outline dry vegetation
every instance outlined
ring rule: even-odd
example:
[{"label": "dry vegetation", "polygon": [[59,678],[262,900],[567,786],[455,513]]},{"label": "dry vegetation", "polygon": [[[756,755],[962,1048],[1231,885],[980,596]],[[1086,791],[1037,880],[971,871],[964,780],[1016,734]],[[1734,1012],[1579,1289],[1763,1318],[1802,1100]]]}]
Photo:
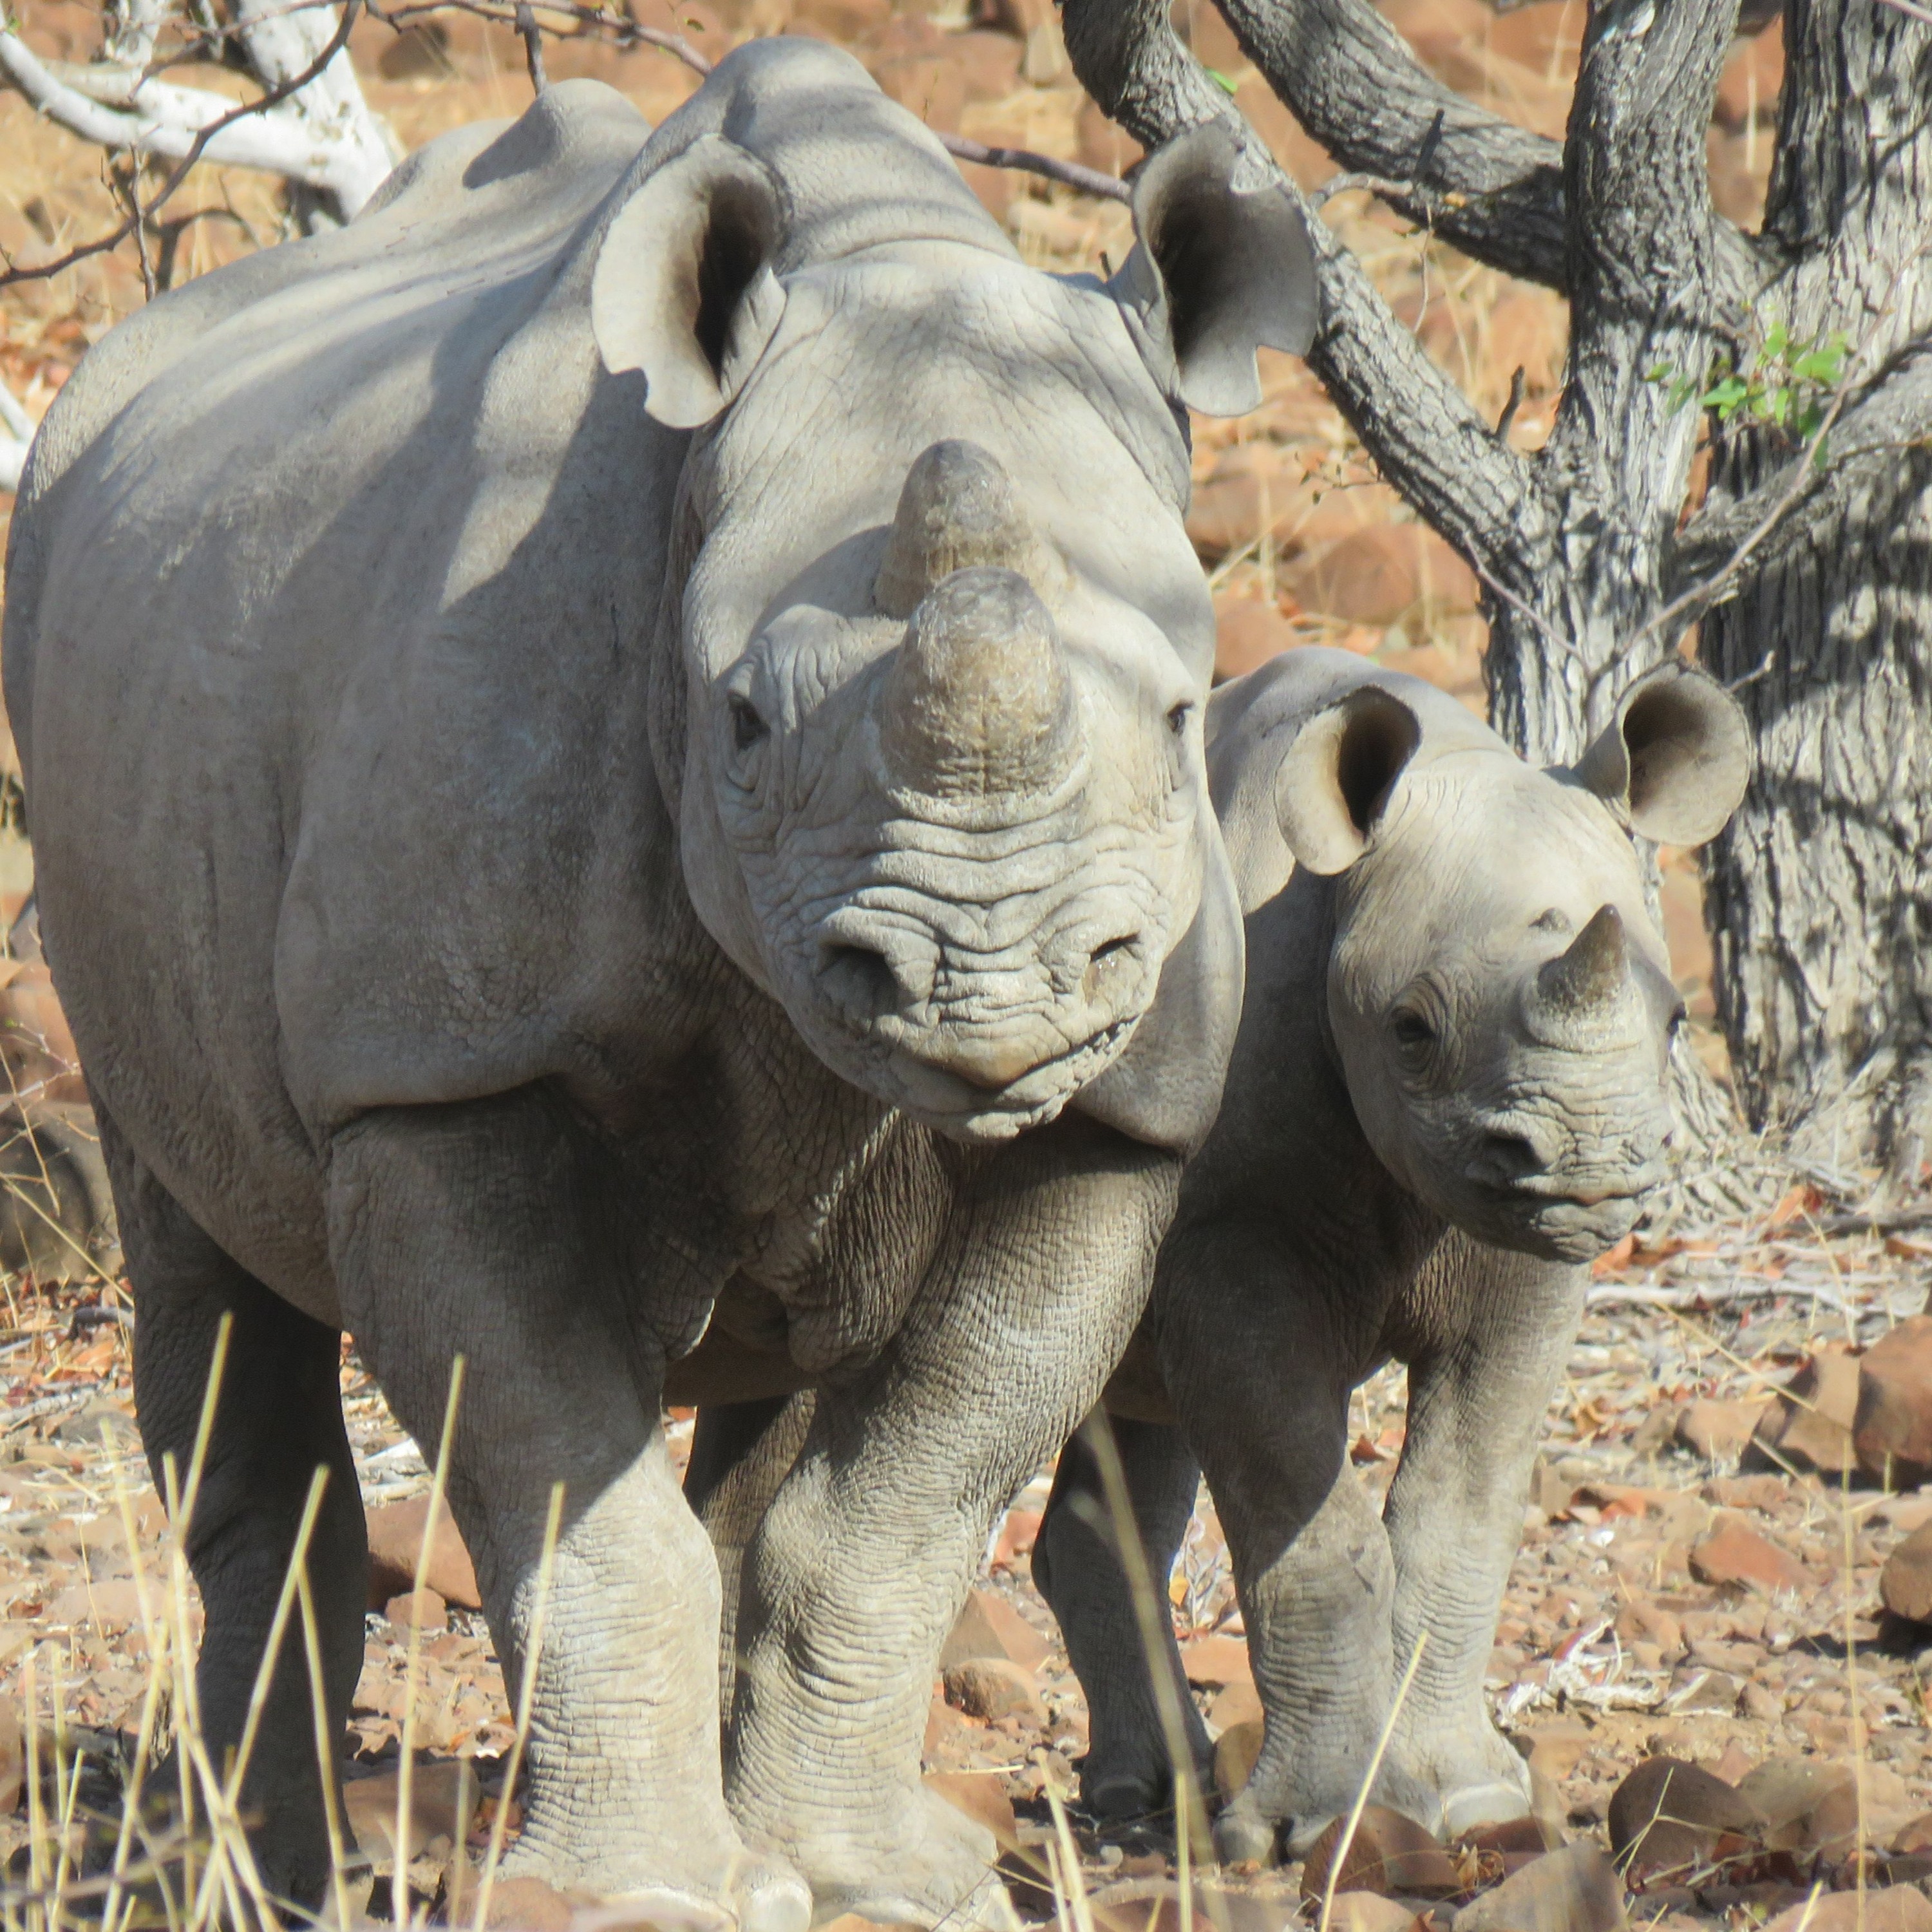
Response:
[{"label": "dry vegetation", "polygon": [[[1736,1414],[1720,1442],[1685,1404],[1763,1399],[1824,1342],[1858,1351],[1924,1305],[1932,1249],[1916,1229],[1827,1231],[1796,1196],[1769,1223],[1610,1256],[1555,1408],[1490,1680],[1499,1714],[1550,1781],[1550,1828],[1600,1838],[1612,1792],[1639,1758],[1661,1750],[1737,1778],[1769,1760],[1850,1766],[1856,1802],[1832,1830],[1661,1875],[1634,1911],[1742,1928],[1802,1898],[1809,1881],[1855,1885],[1932,1798],[1922,1688],[1910,1628],[1878,1623],[1878,1566],[1932,1502],[1854,1487],[1782,1442],[1741,1477]],[[172,1673],[196,1614],[137,1448],[122,1288],[103,1276],[66,1286],[8,1279],[0,1370],[0,1845],[13,1855],[7,1922],[31,1923],[57,1888],[68,1919],[134,1916],[183,1926],[250,1912],[249,1869],[218,1767],[186,1778],[194,1855],[161,1891],[91,1876],[179,1846],[163,1809],[124,1840],[118,1793],[146,1744],[196,1736],[188,1684]],[[1482,630],[1468,572],[1377,478],[1310,377],[1276,358],[1263,407],[1240,422],[1197,424],[1192,534],[1214,578],[1226,671],[1300,642],[1336,644],[1430,679],[1480,709]],[[418,1757],[405,1875],[414,1910],[457,1908],[517,1816],[503,1786],[514,1722],[482,1619],[460,1606],[460,1580],[418,1606],[413,1643],[400,1598],[370,1617],[347,1812],[365,1856],[345,1868],[347,1906],[388,1913],[398,1780],[406,1728]],[[1010,1840],[1023,1906],[1046,1912],[1078,1867],[1102,1920],[1175,1924],[1171,1828],[1160,1819],[1102,1838],[1058,1810],[1084,1742],[1084,1714],[1050,1618],[1024,1579],[1044,1474],[1007,1517],[980,1582],[997,1647],[1033,1672],[1038,1701],[1007,1716],[976,1719],[935,1696],[928,1764]],[[935,126],[1118,171],[1135,157],[1072,83],[1048,0],[997,0],[975,15],[888,0],[691,0],[674,23],[712,55],[742,35],[791,29],[837,40]],[[1510,436],[1532,448],[1548,430],[1564,347],[1562,302],[1467,262],[1354,192],[1325,205],[1401,314],[1493,419],[1522,380]],[[1561,133],[1583,15],[1582,0],[1544,0],[1496,16],[1474,0],[1389,0],[1387,10],[1444,78],[1544,133]],[[404,36],[365,19],[352,44],[370,99],[407,147],[476,117],[517,113],[531,92],[515,36],[454,13]],[[0,94],[0,247],[21,264],[50,258],[118,218],[105,158]],[[0,380],[38,418],[92,341],[142,300],[134,251],[0,292]],[[1197,1690],[1237,1775],[1242,1726],[1257,1714],[1224,1546],[1204,1505],[1171,1589]],[[239,171],[202,168],[167,209],[162,279],[179,282],[291,232],[274,184]],[[1058,270],[1118,262],[1130,243],[1124,210],[1026,176],[967,170],[1028,258]],[[1762,196],[1780,64],[1777,27],[1735,50],[1710,141],[1719,206],[1749,223]],[[351,1355],[342,1376],[365,1499],[380,1506],[421,1495],[431,1476]],[[1182,8],[1200,52],[1304,184],[1332,171],[1245,64],[1216,14],[1200,0]],[[661,118],[696,85],[675,58],[574,38],[547,48],[550,77],[596,74]],[[100,14],[82,0],[27,0],[22,30],[42,53],[83,58],[98,40]],[[64,1042],[40,978],[18,974],[10,1025],[46,1047],[9,1060],[16,1080],[59,1072]],[[1385,1480],[1402,1439],[1399,1377],[1366,1390],[1356,1461],[1372,1485]],[[1666,885],[1671,943],[1696,1012],[1706,968],[1694,874],[1673,866]],[[1240,1884],[1216,1914],[1276,1925],[1300,1894],[1296,1870]],[[1782,1553],[1757,1580],[1719,1580],[1708,1539],[1743,1526]],[[8,827],[0,910],[10,924],[31,878],[27,845]],[[1463,1879],[1495,1878],[1520,1851],[1466,1852]],[[241,93],[236,77],[208,69],[176,77]]]}]

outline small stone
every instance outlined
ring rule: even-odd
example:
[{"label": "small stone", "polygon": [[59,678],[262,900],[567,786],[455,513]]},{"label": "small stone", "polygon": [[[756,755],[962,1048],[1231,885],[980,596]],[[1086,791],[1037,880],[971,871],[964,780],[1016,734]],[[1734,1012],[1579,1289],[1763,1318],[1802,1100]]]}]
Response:
[{"label": "small stone", "polygon": [[1894,1854],[1906,1855],[1932,1850],[1932,1812],[1924,1812],[1912,1818],[1894,1835],[1890,1848]]},{"label": "small stone", "polygon": [[1880,1578],[1880,1594],[1886,1608],[1895,1615],[1914,1622],[1932,1622],[1932,1522],[1929,1522],[1898,1545],[1886,1559]]},{"label": "small stone", "polygon": [[1358,1890],[1336,1894],[1330,1920],[1331,1932],[1408,1932],[1418,1916],[1409,1905],[1372,1892]]},{"label": "small stone", "polygon": [[425,1634],[441,1633],[448,1628],[448,1608],[443,1598],[434,1590],[426,1587],[422,1590],[403,1593],[389,1599],[384,1606],[382,1615],[398,1631],[406,1633],[412,1623],[418,1624]]},{"label": "small stone", "polygon": [[1792,1906],[1768,1922],[1766,1932],[1932,1932],[1932,1902],[1915,1886],[1903,1885],[1889,1888],[1826,1893]]},{"label": "small stone", "polygon": [[1259,1720],[1247,1720],[1231,1725],[1215,1742],[1214,1756],[1214,1778],[1216,1788],[1224,1802],[1232,1800],[1246,1784],[1258,1756],[1263,1741],[1264,1726]]},{"label": "small stone", "polygon": [[1683,1446],[1708,1461],[1733,1462],[1743,1453],[1772,1406],[1765,1401],[1731,1401],[1704,1398],[1689,1402],[1677,1414],[1676,1439]]},{"label": "small stone", "polygon": [[[1364,1808],[1341,1866],[1336,1890],[1370,1890],[1386,1896],[1407,1894],[1424,1898],[1448,1897],[1461,1889],[1461,1880],[1448,1852],[1420,1824],[1390,1808],[1372,1804]],[[1338,1817],[1322,1832],[1306,1856],[1300,1888],[1304,1899],[1319,1899],[1326,1890],[1330,1869],[1347,1821]]]},{"label": "small stone", "polygon": [[1192,1640],[1179,1646],[1184,1670],[1189,1683],[1197,1685],[1220,1686],[1253,1682],[1246,1638],[1222,1635],[1214,1635]]},{"label": "small stone", "polygon": [[1668,1701],[1670,1709],[1680,1714],[1702,1713],[1728,1716],[1736,1712],[1742,1686],[1741,1678],[1722,1670],[1695,1664],[1679,1668],[1673,1674]]},{"label": "small stone", "polygon": [[1808,1589],[1813,1579],[1796,1557],[1756,1532],[1740,1516],[1728,1513],[1720,1515],[1710,1534],[1691,1549],[1689,1562],[1691,1574],[1701,1581],[1714,1585],[1744,1585],[1770,1592]]},{"label": "small stone", "polygon": [[1856,1358],[1838,1351],[1826,1351],[1814,1356],[1796,1374],[1759,1426],[1754,1437],[1759,1444],[1778,1451],[1778,1459],[1836,1476],[1857,1469],[1858,1457],[1852,1433],[1858,1402],[1859,1364]]},{"label": "small stone", "polygon": [[1018,1843],[1017,1822],[1012,1804],[1000,1777],[989,1773],[946,1772],[926,1774],[923,1780],[927,1789],[991,1832],[1003,1850],[1013,1850]]},{"label": "small stone", "polygon": [[1580,1843],[1539,1857],[1512,1874],[1493,1890],[1482,1894],[1456,1916],[1456,1932],[1620,1932],[1627,1925],[1623,1883],[1610,1860],[1594,1846]]},{"label": "small stone", "polygon": [[1044,1724],[1046,1716],[1031,1672],[1006,1658],[972,1658],[952,1667],[943,1673],[946,1700],[967,1714],[992,1722],[1012,1717],[1035,1724]]},{"label": "small stone", "polygon": [[1009,1600],[990,1591],[971,1591],[941,1651],[939,1664],[942,1672],[956,1664],[976,1659],[1005,1659],[1030,1672],[1046,1660],[1051,1646]]},{"label": "small stone", "polygon": [[1932,1467],[1932,1316],[1922,1314],[1901,1321],[1860,1360],[1853,1438],[1860,1461],[1866,1470],[1893,1488],[1917,1488]]},{"label": "small stone", "polygon": [[1633,1594],[1618,1616],[1616,1627],[1618,1636],[1626,1642],[1648,1642],[1655,1645],[1660,1652],[1673,1655],[1682,1653],[1684,1641],[1683,1627],[1677,1614],[1655,1604],[1648,1597]]},{"label": "small stone", "polygon": [[1752,1804],[1763,1820],[1763,1841],[1770,1850],[1809,1854],[1849,1843],[1856,1828],[1858,1799],[1856,1774],[1849,1766],[1802,1759],[1778,1759],[1763,1763],[1738,1784],[1738,1794]]},{"label": "small stone", "polygon": [[[391,1598],[412,1591],[428,1521],[430,1498],[428,1495],[369,1509],[366,1517],[369,1552],[368,1609],[380,1611]],[[448,1604],[470,1611],[483,1607],[472,1562],[457,1527],[446,1508],[439,1512],[424,1582]]]},{"label": "small stone", "polygon": [[1527,1760],[1532,1769],[1558,1783],[1570,1775],[1592,1744],[1592,1734],[1587,1726],[1575,1723],[1558,1723],[1542,1726],[1526,1735]]},{"label": "small stone", "polygon": [[1712,1774],[1724,1782],[1735,1786],[1754,1768],[1754,1761],[1735,1738],[1727,1743],[1725,1750],[1712,1768]]},{"label": "small stone", "polygon": [[1623,1780],[1610,1802],[1608,1822],[1612,1853],[1634,1889],[1655,1876],[1676,1880],[1699,1866],[1747,1848],[1760,1832],[1763,1821],[1756,1808],[1739,1791],[1702,1768],[1675,1757],[1654,1756],[1642,1762]]}]

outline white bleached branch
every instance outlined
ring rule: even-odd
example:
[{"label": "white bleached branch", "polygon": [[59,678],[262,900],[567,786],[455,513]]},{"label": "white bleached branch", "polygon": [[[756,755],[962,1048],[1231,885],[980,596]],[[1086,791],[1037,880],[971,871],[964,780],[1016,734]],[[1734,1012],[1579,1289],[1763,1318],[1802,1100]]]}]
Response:
[{"label": "white bleached branch", "polygon": [[35,427],[26,411],[4,384],[0,382],[0,490],[11,491],[17,489]]}]

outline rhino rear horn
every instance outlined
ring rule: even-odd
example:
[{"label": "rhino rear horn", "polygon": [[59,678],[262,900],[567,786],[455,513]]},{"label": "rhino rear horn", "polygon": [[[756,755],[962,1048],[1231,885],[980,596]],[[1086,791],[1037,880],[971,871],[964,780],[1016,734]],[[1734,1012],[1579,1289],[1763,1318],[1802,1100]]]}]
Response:
[{"label": "rhino rear horn", "polygon": [[1738,701],[1706,673],[1674,661],[1659,666],[1634,682],[1620,699],[1615,716],[1575,765],[1570,776],[1601,799],[1636,832],[1652,840],[1680,846],[1700,844],[1720,832],[1742,799],[1752,765],[1749,728]]},{"label": "rhino rear horn", "polygon": [[1605,903],[1591,919],[1564,952],[1538,970],[1537,994],[1538,1003],[1558,1017],[1579,1017],[1615,1002],[1622,988],[1629,968],[1625,929],[1615,906]]},{"label": "rhino rear horn", "polygon": [[592,329],[604,365],[613,374],[641,369],[647,380],[646,412],[668,427],[690,430],[710,422],[735,398],[774,334],[785,307],[785,293],[771,266],[788,224],[784,188],[761,160],[722,136],[708,134],[653,170],[617,213],[602,239],[592,281]]},{"label": "rhino rear horn", "polygon": [[1420,742],[1421,727],[1413,710],[1392,694],[1372,686],[1361,686],[1316,713],[1299,730],[1282,760],[1276,781],[1276,802],[1282,836],[1298,863],[1319,874],[1333,874],[1346,870],[1361,856],[1399,778]]},{"label": "rhino rear horn", "polygon": [[1016,571],[1042,591],[1048,590],[1054,562],[1022,513],[1009,474],[992,453],[970,440],[948,440],[931,445],[913,464],[902,490],[885,552],[874,583],[874,601],[879,610],[893,617],[906,618],[935,586],[957,570],[974,567]]},{"label": "rhino rear horn", "polygon": [[1256,408],[1263,399],[1256,352],[1263,345],[1300,355],[1312,340],[1318,316],[1314,256],[1304,216],[1279,180],[1242,192],[1233,185],[1243,158],[1240,140],[1225,119],[1205,122],[1163,146],[1142,165],[1135,179],[1132,206],[1138,242],[1113,286],[1127,305],[1140,314],[1151,340],[1142,343],[1150,361],[1171,360],[1172,368],[1155,370],[1187,406],[1210,416],[1238,416]]},{"label": "rhino rear horn", "polygon": [[920,602],[887,673],[880,699],[880,742],[892,779],[936,796],[980,796],[1048,790],[1069,771],[1077,750],[1076,702],[1060,641],[1051,615],[1024,578],[1003,568],[970,567],[950,573]]}]

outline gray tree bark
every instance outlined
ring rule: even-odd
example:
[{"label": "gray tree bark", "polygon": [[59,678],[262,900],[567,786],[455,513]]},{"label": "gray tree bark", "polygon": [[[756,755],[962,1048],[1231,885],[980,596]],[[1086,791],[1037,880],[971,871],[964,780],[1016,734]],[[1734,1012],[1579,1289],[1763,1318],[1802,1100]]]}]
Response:
[{"label": "gray tree bark", "polygon": [[[1602,0],[1591,13],[1566,138],[1559,148],[1451,94],[1430,78],[1366,0],[1218,0],[1244,50],[1301,124],[1386,200],[1480,261],[1564,290],[1571,302],[1570,348],[1554,429],[1534,458],[1509,450],[1381,301],[1349,250],[1310,212],[1321,284],[1321,321],[1308,360],[1386,478],[1468,561],[1483,584],[1492,718],[1526,758],[1568,762],[1604,724],[1626,684],[1676,650],[1684,630],[1718,598],[1747,594],[1811,538],[1832,540],[1852,496],[1891,491],[1902,448],[1932,429],[1932,376],[1910,355],[1894,358],[1840,402],[1826,468],[1768,440],[1737,442],[1733,484],[1681,530],[1698,423],[1652,371],[1706,371],[1722,351],[1738,360],[1798,253],[1832,254],[1802,234],[1840,235],[1816,204],[1849,203],[1882,165],[1900,174],[1898,207],[1931,214],[1923,160],[1932,29],[1873,0],[1792,0],[1782,190],[1792,208],[1762,237],[1745,236],[1712,207],[1705,143],[1715,86],[1738,16],[1736,0]],[[1065,37],[1078,74],[1100,105],[1148,147],[1211,114],[1228,117],[1246,136],[1252,170],[1302,199],[1171,31],[1164,0],[1064,0]],[[1677,1084],[1687,1144],[1735,1156],[1732,1111],[1686,1052],[1679,1054]],[[1924,819],[1883,814],[1900,883],[1916,865],[1918,947],[1927,917]],[[1834,907],[1840,949],[1863,946],[1864,903],[1828,878],[1803,901],[1812,920]],[[1747,1096],[1761,1123],[1790,1075],[1758,1062],[1734,1025]],[[1766,818],[1781,815],[1777,775],[1792,752],[1772,734],[1756,795]],[[1847,608],[1871,595],[1872,560],[1837,562]],[[1750,838],[1756,812],[1718,860],[1718,910],[1730,916],[1721,879]],[[1852,92],[1890,86],[1885,112],[1845,113]],[[1843,265],[1811,275],[1869,292],[1870,272]],[[1921,759],[1929,669],[1922,645],[1916,658]],[[1726,1018],[1743,1012],[1726,941]],[[1749,1189],[1703,1194],[1706,1205],[1737,1204]],[[1922,602],[1912,634],[1922,639],[1932,605]],[[1738,890],[1762,895],[1762,863]],[[1868,614],[1864,634],[1903,627]],[[1909,890],[1886,904],[1896,928]],[[1926,980],[1916,981],[1923,1040]]]},{"label": "gray tree bark", "polygon": [[[1742,812],[1706,860],[1707,892],[1717,945],[1715,986],[1741,1092],[1755,1124],[1778,1128],[1808,1162],[1840,1172],[1876,1161],[1904,1180],[1918,1174],[1932,1126],[1932,452],[1907,422],[1864,463],[1826,442],[1838,487],[1702,627],[1702,653],[1749,710],[1759,742],[1759,768]],[[1786,263],[1762,304],[1802,339],[1840,332],[1901,392],[1926,387],[1932,312],[1932,32],[1873,0],[1795,0],[1787,15],[1787,74],[1765,228]],[[1789,444],[1776,432],[1759,428],[1724,440],[1713,503],[1749,497],[1789,459]],[[1863,425],[1868,446],[1886,440],[1883,422]]]}]

